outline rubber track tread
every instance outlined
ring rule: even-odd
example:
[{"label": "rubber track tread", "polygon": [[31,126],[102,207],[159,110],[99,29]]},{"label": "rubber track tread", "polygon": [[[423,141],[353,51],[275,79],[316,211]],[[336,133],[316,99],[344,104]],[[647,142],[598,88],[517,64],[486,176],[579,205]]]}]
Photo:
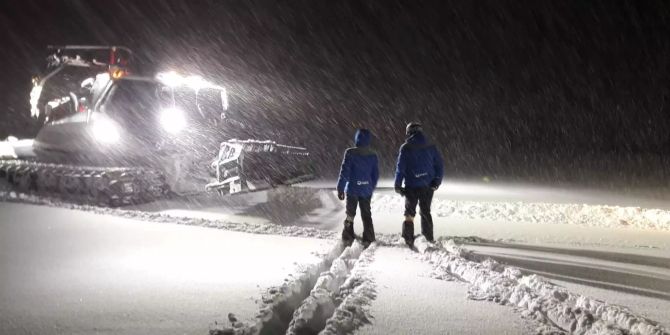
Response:
[{"label": "rubber track tread", "polygon": [[55,197],[74,202],[115,207],[123,205],[148,202],[165,196],[169,190],[163,174],[159,171],[153,169],[138,167],[99,167],[46,163],[23,160],[0,160],[0,178],[6,179],[9,183],[20,191]]}]

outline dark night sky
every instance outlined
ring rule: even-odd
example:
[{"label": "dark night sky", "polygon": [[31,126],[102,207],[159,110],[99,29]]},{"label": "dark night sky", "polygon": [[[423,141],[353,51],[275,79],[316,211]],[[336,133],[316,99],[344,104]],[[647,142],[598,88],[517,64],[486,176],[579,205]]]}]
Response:
[{"label": "dark night sky", "polygon": [[3,32],[0,56],[4,79],[0,79],[0,103],[3,107],[0,134],[32,135],[27,105],[30,75],[42,67],[46,44],[98,43],[123,44],[135,50],[145,68],[168,69],[200,73],[230,86],[235,108],[257,121],[265,136],[308,146],[324,166],[325,175],[336,173],[339,158],[357,125],[371,128],[377,136],[377,145],[389,172],[398,145],[402,142],[404,124],[411,119],[425,122],[428,135],[442,146],[450,175],[477,177],[485,175],[526,180],[582,182],[586,180],[608,183],[618,181],[633,183],[668,181],[664,167],[670,150],[669,84],[670,42],[670,2],[662,1],[306,1],[4,1],[0,6],[0,28]]}]

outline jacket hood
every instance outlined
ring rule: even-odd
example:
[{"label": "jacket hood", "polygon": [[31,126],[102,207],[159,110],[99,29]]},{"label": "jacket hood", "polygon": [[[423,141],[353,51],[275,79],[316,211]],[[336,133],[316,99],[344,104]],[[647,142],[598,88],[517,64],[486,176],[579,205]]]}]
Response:
[{"label": "jacket hood", "polygon": [[355,146],[358,147],[364,147],[369,145],[371,140],[371,134],[369,130],[365,129],[358,129],[356,132],[354,140],[355,140]]},{"label": "jacket hood", "polygon": [[411,135],[407,137],[406,142],[409,144],[417,144],[421,145],[427,143],[427,141],[423,133],[423,132],[418,131],[420,132],[416,132]]}]

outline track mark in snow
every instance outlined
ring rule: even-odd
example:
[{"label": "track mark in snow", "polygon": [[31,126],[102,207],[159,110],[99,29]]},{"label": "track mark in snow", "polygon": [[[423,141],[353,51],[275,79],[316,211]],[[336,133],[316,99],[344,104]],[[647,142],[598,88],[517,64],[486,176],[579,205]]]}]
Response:
[{"label": "track mark in snow", "polygon": [[535,275],[524,276],[517,268],[505,266],[489,258],[481,258],[449,240],[438,248],[432,248],[421,239],[417,239],[417,247],[423,255],[423,259],[430,262],[434,267],[434,274],[442,274],[448,278],[458,277],[470,284],[468,298],[475,300],[492,301],[497,303],[516,307],[524,317],[541,322],[545,327],[537,331],[541,333],[563,332],[577,334],[649,334],[658,335],[669,334],[667,330],[653,321],[635,314],[625,307],[614,305],[588,297],[570,292],[553,284],[545,278]]},{"label": "track mark in snow", "polygon": [[[363,254],[371,255],[375,248],[374,244],[365,251],[363,245],[356,240],[352,246],[346,248],[338,258],[333,261],[330,270],[321,274],[309,295],[295,311],[293,317],[286,334],[317,334],[325,328],[329,320],[333,319],[338,311],[342,301],[348,297],[352,290],[362,284],[360,275],[354,276],[354,268],[360,269],[359,263]],[[352,321],[366,318],[359,306],[355,306],[359,308],[353,311],[345,310],[349,313],[349,317],[344,319]],[[335,320],[340,320],[342,312]],[[354,327],[354,323],[351,323],[348,328]]]},{"label": "track mark in snow", "polygon": [[365,250],[359,241],[346,248],[339,241],[336,246],[327,254],[319,264],[305,268],[299,275],[287,280],[283,285],[268,289],[262,299],[262,305],[254,321],[248,322],[230,321],[230,324],[215,324],[210,327],[210,335],[243,334],[320,334],[342,334],[344,330],[351,331],[366,322],[369,317],[364,309],[374,297],[374,286],[366,275],[364,270],[371,261],[377,245],[373,244]]},{"label": "track mark in snow", "polygon": [[336,307],[335,297],[339,292],[340,287],[347,278],[354,263],[358,259],[364,247],[357,240],[352,245],[344,249],[341,255],[333,261],[329,270],[321,273],[310,293],[302,302],[298,308],[294,312],[286,334],[316,334],[325,327],[325,323],[329,316],[332,315]]},{"label": "track mark in snow", "polygon": [[367,248],[361,255],[352,270],[350,275],[340,288],[339,299],[343,299],[331,317],[326,322],[326,327],[318,334],[323,335],[345,334],[352,332],[365,324],[370,323],[371,316],[369,312],[369,307],[376,296],[375,282],[368,272],[368,267],[374,260],[374,255],[375,251],[378,246],[375,242]]},{"label": "track mark in snow", "polygon": [[259,311],[254,320],[247,322],[233,322],[229,324],[215,324],[210,326],[210,335],[247,334],[281,334],[285,333],[291,321],[295,311],[308,296],[320,278],[320,274],[332,267],[333,262],[340,258],[350,248],[346,248],[339,242],[326,254],[321,256],[323,260],[317,264],[303,268],[298,275],[287,278],[281,286],[268,288],[262,297]]}]

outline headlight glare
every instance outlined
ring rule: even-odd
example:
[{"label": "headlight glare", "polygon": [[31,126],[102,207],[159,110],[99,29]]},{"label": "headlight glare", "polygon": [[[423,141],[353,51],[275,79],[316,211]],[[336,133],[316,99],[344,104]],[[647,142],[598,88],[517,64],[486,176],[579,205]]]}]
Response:
[{"label": "headlight glare", "polygon": [[160,116],[160,122],[163,129],[169,133],[173,134],[177,133],[183,129],[186,125],[186,119],[183,112],[179,109],[175,108],[166,108],[161,111]]},{"label": "headlight glare", "polygon": [[119,129],[116,123],[111,120],[107,118],[101,118],[93,121],[92,130],[94,138],[101,143],[105,143],[109,144],[118,142],[120,138],[120,134]]}]

